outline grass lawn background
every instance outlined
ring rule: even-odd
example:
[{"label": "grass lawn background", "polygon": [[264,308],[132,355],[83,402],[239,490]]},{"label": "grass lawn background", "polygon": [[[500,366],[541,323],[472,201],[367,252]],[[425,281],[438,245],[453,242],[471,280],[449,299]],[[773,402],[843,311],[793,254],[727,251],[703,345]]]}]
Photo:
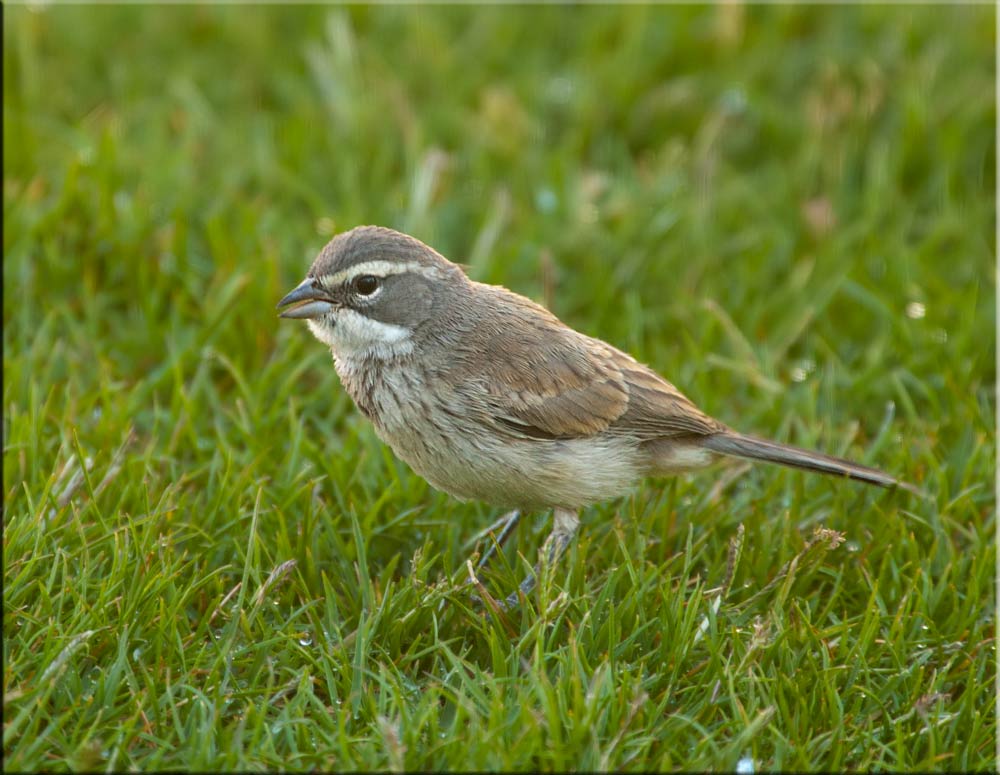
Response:
[{"label": "grass lawn background", "polygon": [[[995,10],[991,7],[303,7],[62,7],[4,6],[3,203],[4,766],[8,769],[521,768],[731,769],[744,757],[760,769],[993,769],[995,748]],[[730,466],[640,487],[632,497],[587,510],[581,540],[518,613],[482,616],[471,607],[464,566],[474,536],[500,514],[485,504],[461,504],[430,488],[385,448],[339,386],[327,351],[299,324],[277,320],[274,306],[333,234],[363,222],[397,227],[424,239],[484,281],[501,283],[546,303],[569,324],[624,348],[666,375],[707,411],[734,427],[872,463],[928,490],[928,500],[771,467]],[[533,514],[483,581],[496,595],[509,591],[537,555],[549,516]]]}]

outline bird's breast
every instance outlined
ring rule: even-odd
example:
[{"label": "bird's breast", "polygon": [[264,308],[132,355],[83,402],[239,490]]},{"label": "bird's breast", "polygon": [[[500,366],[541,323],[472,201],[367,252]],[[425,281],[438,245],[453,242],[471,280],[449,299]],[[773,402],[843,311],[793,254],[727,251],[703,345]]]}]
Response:
[{"label": "bird's breast", "polygon": [[362,363],[338,359],[336,364],[339,377],[361,411],[371,420],[379,437],[393,449],[394,453],[437,489],[464,500],[481,500],[495,505],[528,508],[566,507],[575,508],[628,493],[642,474],[642,454],[636,442],[609,436],[562,440],[520,438],[498,432],[496,425],[485,421],[480,407],[460,392],[444,390],[437,379],[412,362],[396,364],[379,361]]}]

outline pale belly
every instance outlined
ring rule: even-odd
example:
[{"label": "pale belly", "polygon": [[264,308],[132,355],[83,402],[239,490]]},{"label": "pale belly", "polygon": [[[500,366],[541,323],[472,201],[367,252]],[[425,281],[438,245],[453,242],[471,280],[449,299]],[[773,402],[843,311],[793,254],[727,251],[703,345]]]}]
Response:
[{"label": "pale belly", "polygon": [[427,457],[419,454],[410,459],[409,450],[396,450],[398,454],[434,486],[459,498],[481,500],[495,505],[525,508],[544,508],[553,507],[576,508],[627,494],[639,480],[635,449],[619,443],[580,439],[563,441],[521,440],[491,443],[459,441],[453,444],[451,454]]},{"label": "pale belly", "polygon": [[394,453],[434,487],[462,500],[479,500],[498,506],[534,509],[554,507],[575,508],[627,494],[643,474],[641,451],[635,442],[615,437],[560,440],[519,439],[501,435],[475,421],[475,412],[454,402],[443,407],[432,404],[427,390],[410,370],[378,373],[379,388],[375,390],[370,373],[349,369],[350,364],[338,362],[338,373],[357,404],[372,421],[378,436],[393,449]]},{"label": "pale belly", "polygon": [[591,440],[547,441],[543,440],[491,442],[480,437],[454,433],[447,440],[424,437],[418,440],[411,435],[386,435],[380,431],[379,436],[416,472],[437,488],[459,499],[484,501],[494,505],[529,509],[554,507],[579,508],[593,503],[627,494],[638,480],[635,451],[620,444],[609,445]]}]

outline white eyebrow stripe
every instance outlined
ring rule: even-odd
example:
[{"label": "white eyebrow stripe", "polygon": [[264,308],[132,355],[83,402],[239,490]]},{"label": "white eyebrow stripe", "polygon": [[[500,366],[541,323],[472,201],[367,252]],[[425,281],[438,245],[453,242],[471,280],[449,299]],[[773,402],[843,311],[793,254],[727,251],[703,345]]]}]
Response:
[{"label": "white eyebrow stripe", "polygon": [[326,287],[332,287],[351,280],[356,277],[363,275],[370,275],[381,277],[411,272],[434,278],[440,275],[437,268],[416,262],[396,262],[381,260],[374,260],[360,263],[336,273],[318,278]]}]

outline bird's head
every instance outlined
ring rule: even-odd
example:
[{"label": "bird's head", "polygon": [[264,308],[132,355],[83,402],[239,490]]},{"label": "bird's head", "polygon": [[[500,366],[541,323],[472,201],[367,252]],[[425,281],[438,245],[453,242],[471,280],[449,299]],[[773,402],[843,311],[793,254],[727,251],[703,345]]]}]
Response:
[{"label": "bird's head", "polygon": [[335,355],[346,357],[371,354],[385,357],[412,352],[416,335],[428,325],[455,290],[467,286],[469,282],[460,268],[417,239],[390,229],[376,226],[361,226],[335,237],[321,250],[304,280],[278,303],[283,318],[305,319],[316,337],[331,347]]}]

